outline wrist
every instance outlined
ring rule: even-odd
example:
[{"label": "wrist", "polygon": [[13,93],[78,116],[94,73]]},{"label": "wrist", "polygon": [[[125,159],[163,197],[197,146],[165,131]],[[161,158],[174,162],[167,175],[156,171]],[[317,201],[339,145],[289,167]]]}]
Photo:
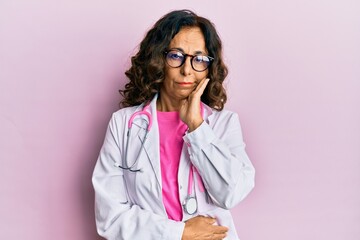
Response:
[{"label": "wrist", "polygon": [[203,123],[203,119],[195,121],[194,121],[186,125],[188,125],[188,132],[191,132],[195,130]]}]

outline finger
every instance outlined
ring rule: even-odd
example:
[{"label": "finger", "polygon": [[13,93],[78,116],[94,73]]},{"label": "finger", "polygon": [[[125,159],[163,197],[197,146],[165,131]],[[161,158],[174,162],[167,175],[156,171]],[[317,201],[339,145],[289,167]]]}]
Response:
[{"label": "finger", "polygon": [[210,79],[208,78],[204,78],[197,86],[195,90],[194,89],[194,94],[198,94],[202,95]]},{"label": "finger", "polygon": [[198,218],[207,223],[210,223],[214,221],[215,219],[215,218],[202,215],[199,215],[193,218]]},{"label": "finger", "polygon": [[227,234],[225,233],[221,233],[223,234],[215,234],[212,239],[217,240],[221,240],[227,237]]},{"label": "finger", "polygon": [[207,223],[212,225],[213,224],[216,222],[216,218],[208,217],[204,217]]},{"label": "finger", "polygon": [[228,232],[229,229],[227,227],[223,226],[214,226],[213,231],[214,233],[221,234]]},{"label": "finger", "polygon": [[189,99],[185,98],[180,100],[181,104],[181,105],[186,106],[184,105],[188,104],[188,100]]},{"label": "finger", "polygon": [[203,82],[200,87],[199,91],[201,91],[203,93],[207,85],[210,80],[209,78],[205,78],[207,79],[203,80]]},{"label": "finger", "polygon": [[198,89],[210,79],[208,78],[203,78],[198,84],[196,87],[196,89]]}]

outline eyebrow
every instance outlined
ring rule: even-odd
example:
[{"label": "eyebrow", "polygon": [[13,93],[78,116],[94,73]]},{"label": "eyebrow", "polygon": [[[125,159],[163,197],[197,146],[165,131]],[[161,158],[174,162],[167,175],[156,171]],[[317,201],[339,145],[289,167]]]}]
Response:
[{"label": "eyebrow", "polygon": [[[196,54],[207,54],[207,53],[200,51],[196,51],[192,54],[198,55]],[[173,49],[178,50],[182,52],[182,53],[186,53],[185,52],[182,48],[170,48]]]}]

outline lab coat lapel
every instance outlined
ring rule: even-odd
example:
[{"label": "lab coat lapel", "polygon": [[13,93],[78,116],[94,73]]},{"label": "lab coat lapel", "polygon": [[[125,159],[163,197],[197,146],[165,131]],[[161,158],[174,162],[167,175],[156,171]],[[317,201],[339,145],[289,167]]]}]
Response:
[{"label": "lab coat lapel", "polygon": [[[152,126],[148,134],[147,139],[144,144],[144,149],[147,155],[153,171],[160,187],[160,189],[162,185],[161,182],[161,175],[160,158],[159,147],[160,145],[158,124],[157,120],[156,107],[157,94],[150,103],[148,109],[147,107],[147,111],[150,113],[152,120]],[[146,133],[146,129],[144,129],[143,134],[139,134],[140,141],[143,141],[144,137]],[[146,118],[145,115],[144,118]]]}]

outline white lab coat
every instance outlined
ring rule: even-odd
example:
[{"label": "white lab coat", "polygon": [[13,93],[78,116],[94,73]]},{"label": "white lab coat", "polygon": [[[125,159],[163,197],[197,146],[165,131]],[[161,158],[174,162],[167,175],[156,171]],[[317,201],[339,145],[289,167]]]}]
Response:
[{"label": "white lab coat", "polygon": [[[98,233],[107,239],[114,240],[128,239],[135,240],[180,240],[186,220],[192,217],[183,211],[183,221],[179,222],[168,219],[162,199],[162,185],[159,146],[159,135],[156,111],[156,95],[151,102],[148,110],[152,117],[153,123],[142,151],[140,149],[146,130],[148,119],[143,115],[136,117],[133,122],[128,153],[125,152],[128,127],[128,121],[134,112],[142,110],[143,105],[121,109],[113,114],[108,127],[105,139],[94,170],[92,179],[95,192],[95,208],[96,222]],[[226,110],[216,111],[203,104],[203,115],[204,121],[196,130],[185,134],[178,173],[179,195],[181,203],[186,199],[188,187],[188,179],[190,162],[196,167],[210,196],[213,203],[208,204],[205,200],[205,193],[200,191],[197,177],[194,177],[194,186],[198,204],[198,212],[195,214],[216,217],[218,224],[230,228],[226,239],[233,240],[239,239],[229,210],[245,198],[254,186],[254,179],[255,171],[244,149],[245,147],[237,114]],[[133,164],[140,151],[139,159],[133,169],[142,169],[142,172],[131,172],[120,168],[115,165],[122,165],[126,153],[129,167]]]}]

